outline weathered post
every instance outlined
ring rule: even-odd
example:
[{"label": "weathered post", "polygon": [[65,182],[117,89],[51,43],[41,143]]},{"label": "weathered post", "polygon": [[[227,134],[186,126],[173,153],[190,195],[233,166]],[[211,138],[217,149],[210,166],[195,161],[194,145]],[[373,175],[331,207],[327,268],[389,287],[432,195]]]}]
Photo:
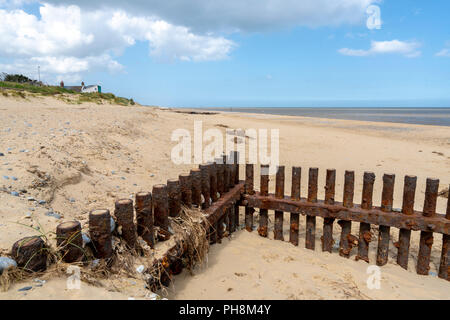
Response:
[{"label": "weathered post", "polygon": [[[333,237],[333,228],[334,218],[325,218],[324,220],[322,242],[322,252],[332,252],[334,242]],[[325,204],[334,205],[335,201],[335,192],[336,170],[334,169],[328,169],[326,174],[325,195]]]},{"label": "weathered post", "polygon": [[225,166],[223,162],[223,158],[219,158],[214,161],[216,161],[217,173],[217,189],[221,197],[222,197],[225,192]]},{"label": "weathered post", "polygon": [[[292,167],[292,172],[291,195],[291,200],[300,201],[301,173],[301,167]],[[299,228],[299,213],[290,213],[290,241],[293,245],[298,246]]]},{"label": "weathered post", "polygon": [[[338,223],[342,228],[341,236],[340,241],[340,247],[339,252],[340,256],[344,257],[349,258],[352,247],[352,243],[350,243],[349,238],[351,234],[351,225],[352,225],[351,221],[340,220]],[[343,206],[347,208],[353,208],[354,186],[354,171],[345,171],[344,189],[343,202]]]},{"label": "weathered post", "polygon": [[235,185],[239,184],[240,171],[239,160],[239,153],[238,151],[234,151],[233,155],[234,157],[234,183]]},{"label": "weathered post", "polygon": [[135,207],[137,223],[137,234],[152,248],[154,248],[155,241],[154,236],[154,226],[152,207],[152,197],[151,193],[142,192],[136,194],[135,201]]},{"label": "weathered post", "polygon": [[164,241],[169,240],[171,235],[169,231],[169,212],[168,195],[167,186],[163,184],[153,186],[153,192],[152,190],[153,198],[154,224],[155,226],[159,227],[158,238],[160,241]]},{"label": "weathered post", "polygon": [[[387,265],[389,248],[390,234],[390,227],[379,225],[379,234],[377,256],[376,263],[379,266]],[[383,188],[382,195],[381,210],[385,212],[391,212],[393,204],[393,198],[395,178],[395,174],[385,174],[383,177]]]},{"label": "weathered post", "polygon": [[56,229],[56,234],[57,246],[64,262],[71,263],[76,262],[81,260],[84,254],[82,249],[83,245],[81,230],[81,226],[80,222],[76,221],[70,221],[59,224]]},{"label": "weathered post", "polygon": [[226,193],[228,192],[230,188],[231,178],[231,166],[227,160],[227,156],[225,155],[223,155],[224,171],[224,193]]},{"label": "weathered post", "polygon": [[202,209],[206,209],[210,207],[210,172],[209,174],[210,169],[209,169],[208,165],[200,165],[199,168],[201,172],[201,177],[202,193],[204,198],[204,202],[202,206]]},{"label": "weathered post", "polygon": [[27,271],[33,272],[44,271],[47,269],[47,248],[42,238],[37,236],[30,237],[26,237],[17,241],[13,245],[11,253],[12,258],[16,261],[18,267],[22,268]]},{"label": "weathered post", "polygon": [[[254,194],[254,169],[253,164],[246,164],[246,171],[245,188],[245,192],[248,194]],[[253,231],[253,222],[254,208],[246,207],[245,208],[245,223],[246,229],[249,233]],[[235,213],[236,215],[236,210]]]},{"label": "weathered post", "polygon": [[[432,247],[433,241],[433,233],[426,231],[421,231],[418,257],[417,268],[417,274],[422,275],[429,275],[429,266]],[[432,179],[428,178],[426,184],[426,188],[424,205],[423,210],[423,216],[428,217],[434,217],[436,214],[436,206],[438,194],[439,183],[439,179]]]},{"label": "weathered post", "polygon": [[[446,280],[450,281],[450,262],[449,264],[450,256],[449,252],[450,250],[450,235],[444,234],[443,237],[442,250],[440,264],[439,273],[439,277]],[[448,198],[446,214],[446,219],[450,220],[450,195]]]},{"label": "weathered post", "polygon": [[182,204],[188,208],[192,208],[192,187],[191,176],[188,174],[184,174],[179,176],[180,185],[181,193],[181,198]]},{"label": "weathered post", "polygon": [[136,244],[136,227],[134,223],[134,214],[133,201],[129,199],[122,199],[115,202],[115,210],[114,214],[117,220],[117,224],[122,227],[122,236],[125,241],[130,248],[134,248]]},{"label": "weathered post", "polygon": [[[371,226],[367,223],[360,223],[359,237],[358,250],[358,255],[356,256],[356,260],[363,260],[369,263],[369,259],[368,255],[369,251],[369,245],[372,240]],[[361,208],[367,210],[371,210],[373,206],[373,190],[375,179],[375,174],[372,172],[364,172],[362,196]]]},{"label": "weathered post", "polygon": [[[283,166],[279,166],[277,171],[276,178],[276,184],[275,197],[279,199],[283,199],[284,197],[285,175],[285,167]],[[284,213],[285,212],[276,210],[275,212],[274,231],[274,239],[284,241],[283,230],[283,219]]]},{"label": "weathered post", "polygon": [[218,183],[217,179],[218,177],[217,170],[217,166],[215,162],[208,164],[210,177],[210,194],[212,201],[212,202],[216,202],[218,199]]},{"label": "weathered post", "polygon": [[168,198],[169,204],[169,213],[170,217],[178,217],[180,213],[181,209],[181,195],[180,184],[178,180],[175,179],[171,179],[167,181]]},{"label": "weathered post", "polygon": [[[308,199],[307,197],[308,202],[313,203],[317,203],[318,185],[318,168],[309,168],[308,195]],[[306,218],[306,228],[305,247],[311,250],[315,250],[315,237],[316,221],[316,217],[307,215]]]},{"label": "weathered post", "polygon": [[[267,165],[261,165],[260,186],[260,195],[263,196],[268,196],[269,182],[269,166]],[[260,209],[259,212],[259,223],[258,234],[262,237],[268,237],[268,210],[266,209]],[[252,218],[252,222],[251,224],[253,228],[253,216]]]},{"label": "weathered post", "polygon": [[[410,215],[414,214],[414,206],[417,176],[405,176],[404,183],[404,188],[402,210],[402,214],[406,215]],[[397,258],[397,262],[403,269],[408,269],[408,261],[410,244],[411,230],[405,229],[400,229],[399,234],[398,253]]]},{"label": "weathered post", "polygon": [[106,259],[112,257],[112,247],[111,224],[111,218],[110,211],[106,209],[96,210],[90,212],[89,217],[89,232],[90,236],[94,249],[94,256],[98,259]]},{"label": "weathered post", "polygon": [[192,204],[199,208],[201,208],[202,202],[201,196],[202,192],[202,188],[201,177],[202,175],[200,170],[198,169],[192,169],[190,172],[191,177],[192,189]]}]

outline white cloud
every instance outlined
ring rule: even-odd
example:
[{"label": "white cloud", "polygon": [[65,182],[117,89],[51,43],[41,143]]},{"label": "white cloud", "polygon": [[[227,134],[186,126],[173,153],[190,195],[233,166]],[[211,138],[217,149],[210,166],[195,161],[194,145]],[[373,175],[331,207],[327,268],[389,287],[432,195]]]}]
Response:
[{"label": "white cloud", "polygon": [[96,70],[106,70],[112,72],[122,71],[123,67],[112,57],[120,54],[128,47],[134,45],[136,41],[147,41],[150,49],[150,55],[162,61],[172,62],[177,60],[188,61],[198,61],[219,60],[227,58],[235,45],[232,41],[220,36],[194,34],[186,27],[173,25],[156,17],[136,17],[122,11],[112,9],[83,11],[80,7],[72,5],[68,6],[56,6],[45,4],[40,7],[40,17],[27,13],[21,9],[0,10],[0,57],[9,62],[0,65],[0,71],[23,70],[35,70],[39,64],[44,76],[50,75],[52,80],[62,75],[73,76]]},{"label": "white cloud", "polygon": [[[441,57],[450,57],[450,48],[445,48],[435,54],[436,56]],[[447,46],[450,46],[450,43],[447,43]]]},{"label": "white cloud", "polygon": [[132,0],[128,1],[118,0],[99,0],[95,1],[87,0],[46,0],[47,2],[57,4],[74,4],[91,9],[96,8],[120,8],[134,15],[155,16],[172,24],[185,26],[199,32],[218,31],[261,31],[294,26],[304,26],[313,27],[346,24],[359,24],[364,22],[366,15],[366,10],[370,5],[382,2],[378,0],[250,0]]},{"label": "white cloud", "polygon": [[417,49],[421,47],[421,44],[417,42],[413,41],[406,41],[393,40],[389,41],[371,41],[371,48],[367,50],[355,49],[343,48],[339,50],[339,53],[349,56],[368,56],[382,54],[399,54],[409,58],[417,57],[421,55],[421,51]]}]

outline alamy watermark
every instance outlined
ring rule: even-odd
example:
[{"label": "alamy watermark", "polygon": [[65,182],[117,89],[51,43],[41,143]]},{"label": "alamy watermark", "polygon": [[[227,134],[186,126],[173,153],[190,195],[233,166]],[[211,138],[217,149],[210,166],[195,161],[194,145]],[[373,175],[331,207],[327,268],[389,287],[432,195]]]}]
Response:
[{"label": "alamy watermark", "polygon": [[366,273],[370,275],[369,276],[366,281],[367,287],[370,290],[377,290],[381,289],[381,268],[375,265],[372,265],[367,268]]},{"label": "alamy watermark", "polygon": [[381,10],[379,6],[375,5],[371,5],[366,9],[366,13],[368,16],[366,23],[367,28],[371,30],[376,29],[381,29],[382,22],[381,19]]},{"label": "alamy watermark", "polygon": [[234,159],[229,157],[231,151],[237,151],[239,155],[238,160],[238,165],[243,163],[269,165],[269,171],[262,174],[275,175],[278,166],[280,154],[279,149],[279,129],[234,129],[236,130],[226,129],[225,137],[220,129],[213,128],[203,131],[203,121],[194,121],[193,137],[188,129],[177,129],[171,133],[171,140],[178,143],[172,148],[171,155],[171,160],[176,164],[199,164],[217,161],[222,158],[223,154],[227,155],[227,163],[234,164]]}]

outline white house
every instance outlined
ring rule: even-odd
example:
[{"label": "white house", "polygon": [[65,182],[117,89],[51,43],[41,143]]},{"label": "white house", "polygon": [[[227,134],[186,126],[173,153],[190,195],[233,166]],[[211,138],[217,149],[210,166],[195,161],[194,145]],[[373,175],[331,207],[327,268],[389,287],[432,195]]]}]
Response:
[{"label": "white house", "polygon": [[90,85],[88,86],[82,86],[81,91],[83,93],[94,93],[98,92],[101,93],[101,86],[97,85]]}]

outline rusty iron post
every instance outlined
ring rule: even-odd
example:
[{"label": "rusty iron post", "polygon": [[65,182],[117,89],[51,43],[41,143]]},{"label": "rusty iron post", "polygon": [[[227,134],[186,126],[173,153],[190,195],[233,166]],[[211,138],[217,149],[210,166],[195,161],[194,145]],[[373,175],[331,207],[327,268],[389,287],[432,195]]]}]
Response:
[{"label": "rusty iron post", "polygon": [[94,254],[95,258],[100,259],[106,259],[112,257],[112,246],[111,223],[111,218],[110,211],[106,209],[102,210],[95,210],[90,212],[89,217],[89,232],[90,236],[94,249]]},{"label": "rusty iron post", "polygon": [[169,205],[169,216],[172,217],[178,217],[180,213],[181,209],[181,193],[179,180],[173,179],[169,179],[167,182],[168,197]]},{"label": "rusty iron post", "polygon": [[239,153],[238,151],[234,151],[233,155],[234,157],[234,185],[239,184],[240,179],[240,172],[239,157]]},{"label": "rusty iron post", "polygon": [[45,271],[47,268],[47,257],[48,249],[45,244],[44,240],[38,236],[34,236],[30,237],[26,237],[15,242],[12,247],[11,254],[12,258],[16,261],[18,267],[22,268],[26,271],[31,272]]},{"label": "rusty iron post", "polygon": [[226,193],[230,190],[231,172],[231,165],[227,162],[229,162],[226,155],[223,155],[224,171],[224,193]]},{"label": "rusty iron post", "polygon": [[[308,196],[307,200],[311,203],[316,203],[318,199],[317,200],[318,190],[318,174],[319,168],[309,168],[308,192]],[[305,247],[311,250],[315,250],[315,237],[316,221],[316,217],[307,215],[306,218],[306,228]]]},{"label": "rusty iron post", "polygon": [[216,202],[219,199],[218,194],[218,189],[217,182],[218,184],[217,177],[218,179],[217,170],[217,166],[215,162],[208,164],[209,168],[210,180],[210,194],[212,201],[212,202]]},{"label": "rusty iron post", "polygon": [[[246,194],[254,194],[254,168],[253,164],[246,164],[246,170],[245,174],[246,176],[245,183],[245,187],[244,189]],[[245,209],[245,223],[246,229],[249,233],[253,231],[253,218],[255,210],[253,208],[246,206]]]},{"label": "rusty iron post", "polygon": [[[410,215],[414,214],[414,205],[416,188],[417,178],[416,176],[405,176],[404,181],[404,188],[402,210],[402,214],[406,215]],[[408,268],[408,261],[410,245],[411,230],[404,229],[400,229],[399,236],[397,262],[401,267],[407,270]]]},{"label": "rusty iron post", "polygon": [[[384,266],[388,261],[389,246],[390,236],[390,227],[381,225],[379,227],[378,247],[377,251],[376,264],[379,266]],[[383,177],[383,185],[381,205],[381,210],[385,212],[392,212],[395,178],[395,174],[385,174]]]},{"label": "rusty iron post", "polygon": [[[368,257],[369,249],[369,245],[372,240],[371,225],[367,223],[362,222],[360,225],[359,236],[358,249],[358,253],[355,259],[365,261],[369,264],[369,255]],[[371,210],[373,206],[373,190],[375,179],[375,174],[372,172],[365,172],[363,179],[363,188],[362,193],[361,208],[367,210]]]},{"label": "rusty iron post", "polygon": [[136,194],[135,199],[135,208],[137,223],[137,234],[152,248],[154,248],[155,241],[154,236],[154,231],[153,224],[154,226],[152,207],[152,197],[151,193],[145,192],[141,192]]},{"label": "rusty iron post", "polygon": [[222,197],[225,192],[225,165],[223,161],[223,160],[222,156],[221,158],[218,158],[215,160],[217,169],[217,189],[221,197]]},{"label": "rusty iron post", "polygon": [[200,169],[192,169],[190,172],[192,188],[192,204],[196,206],[197,208],[201,208],[202,205],[202,201],[201,197],[202,193],[202,182],[201,184],[202,179],[202,175]]},{"label": "rusty iron post", "polygon": [[76,262],[81,260],[84,254],[82,249],[83,245],[81,230],[81,226],[80,222],[76,221],[70,221],[59,224],[56,229],[56,234],[57,246],[64,262],[71,263]]},{"label": "rusty iron post", "polygon": [[[443,234],[442,246],[442,250],[440,264],[439,273],[439,277],[446,280],[450,281],[450,253],[449,255],[450,247],[450,235]],[[448,198],[446,214],[446,219],[450,220],[450,195]]]},{"label": "rusty iron post", "polygon": [[192,208],[192,187],[191,176],[188,174],[183,174],[179,176],[180,187],[181,193],[181,198],[182,204],[188,208]]},{"label": "rusty iron post", "polygon": [[[341,220],[337,223],[342,227],[342,230],[340,240],[340,245],[339,252],[340,256],[344,257],[349,258],[353,245],[350,241],[349,237],[351,236],[351,225],[352,225],[351,221]],[[343,202],[343,206],[347,208],[353,208],[354,188],[354,180],[355,178],[354,171],[345,171],[344,189]]]},{"label": "rusty iron post", "polygon": [[[429,266],[432,247],[433,241],[433,232],[421,231],[418,257],[417,268],[417,274],[422,275],[429,275]],[[424,205],[423,210],[423,215],[427,217],[434,217],[436,214],[436,208],[438,193],[439,183],[439,179],[432,179],[428,178],[426,184],[426,188]]]},{"label": "rusty iron post", "polygon": [[237,202],[231,210],[233,210],[233,212],[231,216],[231,226],[230,231],[233,232],[237,231],[239,228],[239,219],[240,207]]},{"label": "rusty iron post", "polygon": [[245,185],[245,193],[253,195],[254,193],[254,168],[253,164],[246,164],[246,169],[245,174],[246,172]]},{"label": "rusty iron post", "polygon": [[123,199],[116,201],[114,214],[116,218],[118,226],[121,226],[122,230],[122,237],[130,248],[134,248],[136,244],[136,227],[134,223],[134,214],[133,201],[129,199]]},{"label": "rusty iron post", "polygon": [[224,229],[223,227],[225,215],[223,215],[218,219],[217,226],[217,243],[222,243],[222,240],[224,236]]},{"label": "rusty iron post", "polygon": [[[301,177],[301,167],[292,167],[292,171],[291,194],[291,199],[296,201],[300,201]],[[293,245],[298,246],[299,228],[299,213],[290,213],[290,236],[289,240]]]},{"label": "rusty iron post", "polygon": [[[324,220],[322,242],[322,251],[331,253],[333,246],[334,242],[333,237],[333,228],[334,218],[325,218]],[[333,205],[335,201],[335,191],[336,173],[336,169],[328,169],[326,174],[325,197],[325,203],[328,204]]]},{"label": "rusty iron post", "polygon": [[[263,196],[268,196],[269,186],[269,166],[267,165],[261,165],[260,186],[260,195]],[[268,210],[264,209],[260,209],[259,212],[259,223],[258,234],[262,237],[268,237]],[[253,228],[253,217],[252,215],[251,228]]]},{"label": "rusty iron post", "polygon": [[[283,199],[284,198],[285,176],[285,167],[283,166],[279,166],[277,170],[276,177],[276,184],[275,197],[279,199]],[[279,210],[275,211],[274,232],[274,239],[284,241],[283,230],[283,220],[284,212],[282,211],[277,211]]]},{"label": "rusty iron post", "polygon": [[166,241],[170,239],[171,235],[169,231],[169,212],[168,195],[167,186],[163,184],[153,186],[153,192],[152,190],[153,198],[154,225],[159,227],[158,238],[161,241]]},{"label": "rusty iron post", "polygon": [[208,165],[200,165],[199,168],[201,172],[201,177],[202,193],[204,198],[204,202],[202,206],[202,209],[206,209],[210,207],[210,176],[209,169]]}]

